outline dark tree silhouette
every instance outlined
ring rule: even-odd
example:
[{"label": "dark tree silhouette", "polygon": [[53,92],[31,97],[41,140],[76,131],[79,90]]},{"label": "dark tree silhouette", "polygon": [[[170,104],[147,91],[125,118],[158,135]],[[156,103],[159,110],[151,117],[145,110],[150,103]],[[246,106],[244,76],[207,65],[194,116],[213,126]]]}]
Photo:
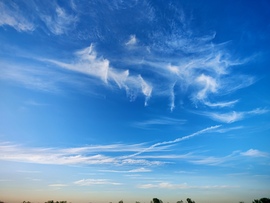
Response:
[{"label": "dark tree silhouette", "polygon": [[186,201],[188,202],[186,203],[195,203],[195,201],[193,201],[189,198],[188,197]]},{"label": "dark tree silhouette", "polygon": [[270,199],[268,198],[264,198],[266,197],[259,199],[260,200],[256,199],[251,203],[270,203]]},{"label": "dark tree silhouette", "polygon": [[[44,203],[66,203],[68,202],[66,201],[56,201],[54,202],[54,200],[50,200]],[[29,202],[22,202],[25,203],[31,203]]]},{"label": "dark tree silhouette", "polygon": [[262,198],[259,200],[263,203],[270,203],[270,199],[268,198]]},{"label": "dark tree silhouette", "polygon": [[163,203],[163,201],[157,198],[153,198],[153,203]]}]

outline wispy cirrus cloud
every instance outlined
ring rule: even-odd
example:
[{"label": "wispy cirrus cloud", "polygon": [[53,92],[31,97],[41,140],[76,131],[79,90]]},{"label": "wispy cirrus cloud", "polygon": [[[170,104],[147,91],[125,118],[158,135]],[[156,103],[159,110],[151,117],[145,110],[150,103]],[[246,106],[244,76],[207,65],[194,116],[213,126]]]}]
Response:
[{"label": "wispy cirrus cloud", "polygon": [[0,76],[0,80],[11,82],[11,84],[20,85],[26,88],[33,89],[46,92],[55,93],[60,93],[62,89],[60,85],[67,84],[67,81],[75,86],[79,86],[83,84],[82,83],[73,78],[56,71],[48,69],[44,70],[41,64],[35,66],[23,63],[18,58],[18,64],[11,62],[9,63],[4,61],[0,63],[2,69],[1,70],[2,74]]},{"label": "wispy cirrus cloud", "polygon": [[245,152],[242,152],[241,155],[249,157],[269,157],[269,154],[265,152],[263,152],[259,150],[254,149],[250,149]]},{"label": "wispy cirrus cloud", "polygon": [[227,155],[229,156],[221,157],[215,157],[211,156],[205,157],[200,157],[202,158],[197,157],[189,162],[200,165],[207,165],[214,166],[224,164],[226,162],[231,161],[233,157],[232,155]]},{"label": "wispy cirrus cloud", "polygon": [[[212,31],[205,35],[198,35],[189,25],[189,19],[181,9],[171,6],[170,8],[176,16],[173,21],[168,21],[169,32],[166,30],[157,28],[146,36],[144,40],[139,38],[137,34],[130,34],[122,41],[120,41],[121,45],[125,44],[126,47],[132,47],[136,46],[136,49],[131,49],[119,50],[115,56],[111,55],[106,58],[102,57],[103,52],[97,53],[93,45],[75,52],[70,61],[63,61],[57,58],[51,59],[46,58],[38,59],[44,62],[49,62],[59,67],[78,72],[99,79],[101,83],[111,87],[115,85],[125,90],[128,96],[131,101],[135,100],[138,95],[142,94],[145,98],[144,106],[148,106],[151,98],[156,97],[167,97],[170,111],[174,111],[175,107],[183,100],[179,95],[184,98],[188,98],[195,106],[202,105],[206,107],[215,108],[233,107],[240,99],[235,97],[232,101],[222,100],[222,96],[227,94],[252,85],[255,81],[255,77],[242,74],[234,74],[234,67],[243,65],[249,62],[248,57],[242,59],[234,58],[226,48],[228,42],[218,43],[214,43],[216,32]],[[34,2],[28,5],[34,12],[35,19],[43,22],[44,26],[54,35],[61,35],[66,34],[73,30],[79,22],[80,13],[76,7],[75,2],[69,4],[70,8],[67,7],[63,8],[54,1],[47,9],[41,9],[42,5],[38,5]],[[20,18],[14,17],[14,20],[4,20],[7,19],[12,19],[12,16],[20,16],[20,11],[13,15],[11,7],[19,8],[17,3],[7,4],[1,3],[1,8],[4,12],[4,16],[9,16],[6,18],[2,18],[2,25],[9,25],[14,27],[18,30],[32,30],[30,24],[25,26],[19,26],[21,21],[30,22],[31,17]],[[232,113],[227,115],[219,116],[214,111],[211,116],[217,120],[223,120],[223,122],[230,122],[241,119],[241,114]],[[153,14],[155,10],[149,4],[142,4],[140,9],[145,9],[154,15],[150,18],[146,18],[147,23],[161,20]],[[40,87],[50,84],[46,80],[46,73],[43,79],[37,78]],[[116,10],[111,8],[111,5],[105,5],[106,9],[112,13]],[[131,7],[138,4],[131,4],[119,3],[125,7]],[[94,17],[88,14],[89,20]],[[146,40],[148,43],[137,43]],[[116,62],[117,68],[113,63]],[[31,80],[31,74],[28,74]]]},{"label": "wispy cirrus cloud", "polygon": [[49,13],[42,13],[41,11],[40,17],[42,21],[46,24],[46,26],[51,32],[52,33],[56,35],[67,34],[70,30],[74,29],[78,20],[78,17],[72,14],[70,14],[63,8],[57,5],[56,4],[53,8],[53,12]]},{"label": "wispy cirrus cloud", "polygon": [[[20,32],[30,32],[36,29],[42,29],[47,28],[52,34],[57,35],[67,34],[68,32],[73,30],[76,26],[76,25],[79,20],[78,16],[71,12],[58,5],[55,1],[51,1],[50,4],[46,4],[46,5],[41,2],[37,3],[33,1],[28,3],[20,2],[13,2],[8,1],[4,2],[0,2],[0,11],[2,15],[0,22],[0,26],[8,25]],[[43,26],[40,22],[40,21],[44,23]],[[23,6],[24,10],[20,8]]]},{"label": "wispy cirrus cloud", "polygon": [[99,185],[122,185],[122,183],[116,182],[114,182],[108,179],[80,179],[82,180],[75,181],[74,184],[80,186],[84,186]]},{"label": "wispy cirrus cloud", "polygon": [[269,154],[256,149],[250,149],[242,153],[240,150],[234,151],[230,154],[225,156],[195,156],[191,157],[188,161],[194,164],[203,165],[216,166],[221,165],[219,166],[232,165],[236,161],[238,160],[240,162],[244,157],[248,158],[246,159],[248,162],[249,158],[257,158],[261,157],[262,158],[269,159]]},{"label": "wispy cirrus cloud", "polygon": [[151,170],[143,167],[142,168],[138,168],[129,170],[99,170],[102,172],[118,173],[140,173],[151,172]]},{"label": "wispy cirrus cloud", "polygon": [[[153,156],[152,158],[148,157],[140,157],[138,156],[144,153],[161,153],[166,151],[171,145],[191,138],[201,134],[213,131],[221,126],[211,126],[213,127],[206,128],[202,130],[186,136],[178,138],[174,140],[161,142],[148,146],[146,143],[142,144],[126,145],[122,144],[91,146],[72,148],[64,148],[60,149],[54,148],[29,148],[8,143],[0,143],[0,160],[43,164],[66,165],[102,165],[111,164],[115,166],[128,165],[142,165],[149,166],[166,164],[167,162],[163,160],[166,156],[163,157],[158,155]],[[142,172],[148,170],[143,168],[138,168],[136,169],[130,169],[130,172],[140,171]],[[166,158],[173,158],[170,155]]]},{"label": "wispy cirrus cloud", "polygon": [[[1,143],[0,148],[0,160],[19,162],[33,163],[42,164],[65,165],[102,165],[111,164],[116,166],[123,165],[160,165],[164,162],[156,160],[139,159],[123,158],[122,155],[124,153],[140,151],[146,148],[143,144],[127,145],[118,145],[120,144],[112,145],[94,146],[74,148],[64,148],[60,149],[54,148],[30,148],[24,147],[20,145],[15,145],[7,143]],[[155,151],[162,151],[163,147],[152,150]]]},{"label": "wispy cirrus cloud", "polygon": [[184,140],[186,140],[199,135],[208,132],[210,132],[222,126],[220,125],[215,125],[217,126],[212,126],[196,132],[186,136],[180,137],[176,139],[169,141],[167,141],[156,143],[143,150],[128,156],[126,158],[133,157],[137,156],[146,152],[148,152],[148,150],[151,150],[157,147],[161,146],[174,144],[180,142]]},{"label": "wispy cirrus cloud", "polygon": [[210,185],[196,186],[188,185],[187,183],[177,184],[172,183],[168,182],[159,182],[161,183],[156,183],[142,184],[137,186],[138,188],[145,189],[157,188],[166,189],[200,189],[219,189],[234,188],[238,186],[222,185]]},{"label": "wispy cirrus cloud", "polygon": [[124,165],[129,168],[126,170],[115,169],[109,170],[100,169],[100,171],[116,173],[143,173],[152,171],[150,167],[157,166],[161,166],[165,164],[171,164],[180,161],[184,161],[192,164],[214,166],[225,166],[232,165],[237,160],[243,160],[243,157],[246,157],[246,160],[253,157],[259,157],[269,159],[269,154],[256,149],[250,149],[244,152],[239,150],[225,156],[217,156],[207,155],[210,153],[193,151],[183,154],[175,154],[172,148],[168,150],[171,146],[184,140],[186,140],[207,132],[219,132],[219,126],[214,126],[174,140],[161,142],[148,146],[144,144],[125,145],[121,144],[93,146],[73,148],[39,148],[25,147],[8,143],[0,143],[0,160],[17,162],[21,162],[41,164],[66,165],[76,165],[80,166],[89,165],[93,165],[104,166],[109,164],[113,167],[120,167]]},{"label": "wispy cirrus cloud", "polygon": [[143,78],[140,74],[136,75],[131,75],[128,70],[120,70],[112,67],[109,60],[102,57],[99,57],[97,53],[94,48],[94,44],[92,44],[88,47],[79,51],[75,52],[75,61],[77,62],[71,63],[67,63],[56,60],[48,59],[39,59],[42,61],[49,62],[54,64],[58,66],[69,70],[74,71],[100,79],[105,84],[111,86],[115,84],[121,89],[125,89],[127,94],[131,99],[135,98],[139,92],[145,96],[145,105],[147,105],[150,98],[152,94],[152,85]]},{"label": "wispy cirrus cloud", "polygon": [[136,45],[137,41],[137,39],[135,35],[131,35],[129,39],[125,44],[125,45],[131,47],[129,46],[133,46]]},{"label": "wispy cirrus cloud", "polygon": [[143,128],[151,128],[151,127],[163,125],[164,127],[165,125],[172,126],[178,126],[182,125],[186,123],[186,121],[185,119],[181,119],[166,117],[159,117],[161,118],[157,118],[143,121],[139,122],[134,122],[132,125],[136,127]]},{"label": "wispy cirrus cloud", "polygon": [[0,11],[1,15],[0,22],[0,26],[5,26],[5,25],[13,27],[15,29],[20,32],[29,32],[34,31],[36,27],[34,23],[29,19],[27,17],[20,9],[19,5],[16,4],[10,1],[3,1],[1,2],[0,3]]},{"label": "wispy cirrus cloud", "polygon": [[[136,58],[127,62],[129,64],[146,67],[148,68],[143,70],[146,71],[148,75],[154,76],[159,79],[157,80],[145,77],[146,80],[150,81],[153,88],[152,97],[157,96],[163,96],[168,98],[170,110],[173,111],[179,102],[179,95],[184,98],[187,97],[194,103],[196,107],[199,105],[203,105],[212,109],[230,108],[240,101],[239,97],[230,101],[222,100],[222,96],[249,86],[255,82],[254,76],[242,75],[235,76],[233,73],[233,67],[245,64],[248,60],[233,59],[225,49],[226,43],[222,44],[215,44],[210,41],[215,37],[198,37],[196,42],[189,40],[189,37],[175,35],[173,39],[168,39],[168,41],[177,41],[177,45],[180,42],[186,45],[184,46],[175,47],[173,42],[169,43],[159,43],[158,47],[155,45],[144,47],[137,46],[137,50],[136,54],[142,59]],[[167,36],[162,32],[159,37],[166,38]],[[179,53],[176,58],[173,53]],[[157,39],[153,38],[153,43],[155,43]],[[140,48],[141,52],[137,52]]]},{"label": "wispy cirrus cloud", "polygon": [[238,102],[240,101],[238,100],[232,100],[234,101],[230,101],[218,102],[214,103],[206,101],[205,104],[210,107],[221,107],[219,108],[227,107],[231,107]]},{"label": "wispy cirrus cloud", "polygon": [[227,113],[209,112],[197,112],[195,113],[200,114],[208,117],[214,120],[221,122],[228,123],[232,123],[243,119],[247,117],[252,116],[258,115],[265,114],[269,112],[269,110],[267,109],[256,108],[256,109],[249,111],[241,111],[243,112],[232,111]]}]

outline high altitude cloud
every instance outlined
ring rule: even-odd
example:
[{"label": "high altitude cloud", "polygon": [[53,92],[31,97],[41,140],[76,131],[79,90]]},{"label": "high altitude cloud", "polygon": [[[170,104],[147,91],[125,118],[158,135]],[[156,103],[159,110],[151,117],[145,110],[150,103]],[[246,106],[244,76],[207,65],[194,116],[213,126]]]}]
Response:
[{"label": "high altitude cloud", "polygon": [[154,183],[146,184],[142,184],[137,186],[138,188],[147,189],[155,188],[168,189],[221,189],[230,188],[234,188],[237,186],[221,185],[213,185],[197,186],[193,186],[189,185],[186,183],[179,184],[175,184],[168,182],[159,182],[161,183],[157,183],[153,184]]},{"label": "high altitude cloud", "polygon": [[244,111],[240,112],[234,111],[226,113],[210,112],[195,112],[198,114],[204,115],[214,120],[221,122],[228,123],[232,123],[243,119],[250,116],[264,114],[270,111],[266,109],[260,109],[258,108],[250,111]]},{"label": "high altitude cloud", "polygon": [[128,70],[117,69],[111,66],[109,60],[99,56],[95,50],[93,44],[91,44],[90,47],[85,48],[76,52],[75,53],[75,62],[69,63],[62,62],[57,60],[47,59],[40,59],[43,61],[49,62],[66,69],[78,72],[100,79],[106,85],[112,86],[115,84],[121,89],[125,89],[127,94],[130,98],[136,97],[139,92],[145,96],[145,105],[147,105],[148,101],[152,94],[152,88],[151,84],[146,81],[141,75],[131,75]]},{"label": "high altitude cloud", "polygon": [[131,35],[129,40],[125,43],[125,45],[130,46],[132,46],[136,44],[137,42],[136,36],[135,35]]},{"label": "high altitude cloud", "polygon": [[[34,1],[28,3],[22,2],[17,2],[7,1],[4,3],[0,1],[0,11],[1,13],[0,26],[7,25],[12,27],[20,32],[28,32],[33,31],[36,29],[48,29],[51,33],[55,35],[59,35],[66,34],[74,28],[75,28],[76,24],[79,20],[77,16],[61,7],[54,1],[50,1],[50,5],[46,4],[46,7],[42,7],[44,2],[35,3]],[[19,7],[24,7],[27,6],[27,9],[32,12],[27,13],[22,11]],[[42,21],[46,26],[41,26],[43,25],[37,22]]]},{"label": "high altitude cloud", "polygon": [[[107,164],[120,165],[160,165],[166,163],[158,159],[158,156],[156,160],[146,159],[137,156],[144,153],[161,152],[167,149],[171,145],[204,133],[210,132],[220,127],[221,126],[212,126],[186,136],[178,138],[174,140],[161,142],[148,146],[145,144],[123,145],[118,144],[114,145],[93,146],[74,148],[59,149],[49,148],[27,148],[17,145],[12,145],[8,143],[0,143],[0,160],[5,160],[9,161],[22,162],[43,164],[70,165],[103,165]],[[137,172],[145,170],[141,167]],[[105,152],[111,152],[110,156]],[[121,155],[117,154],[117,152],[121,152]],[[133,152],[132,155],[128,153]],[[113,154],[114,151],[116,155]]]},{"label": "high altitude cloud", "polygon": [[67,32],[74,28],[78,19],[77,17],[71,14],[70,14],[64,9],[57,5],[55,5],[55,9],[53,13],[53,15],[45,13],[42,13],[40,16],[43,21],[51,32],[56,35],[67,34]]},{"label": "high altitude cloud", "polygon": [[[126,158],[118,155],[118,153],[125,153],[141,151],[145,149],[144,144],[125,145],[123,144],[108,145],[71,148],[58,149],[54,148],[29,148],[23,147],[19,145],[14,145],[7,143],[0,143],[0,160],[4,160],[17,162],[21,162],[43,164],[66,165],[104,165],[108,164],[119,165],[159,165],[163,162],[147,160],[139,158],[137,159]],[[163,151],[167,147],[156,147],[156,149],[150,150],[151,152],[158,151]],[[109,152],[113,154],[105,155]]]},{"label": "high altitude cloud", "polygon": [[[254,77],[242,74],[234,74],[234,67],[250,62],[247,58],[242,59],[234,58],[226,48],[227,43],[214,43],[216,32],[211,32],[207,35],[194,35],[195,31],[188,26],[186,17],[183,11],[181,11],[179,21],[173,22],[180,25],[176,30],[173,25],[169,33],[162,29],[156,29],[145,38],[149,39],[147,44],[143,44],[136,33],[128,35],[126,39],[119,43],[126,46],[125,54],[119,50],[117,57],[112,55],[106,58],[102,57],[102,52],[97,52],[96,48],[92,44],[88,47],[75,51],[70,61],[63,61],[57,58],[51,59],[37,59],[45,62],[49,62],[54,64],[59,67],[84,74],[98,79],[105,85],[111,87],[116,85],[119,89],[124,89],[131,101],[135,100],[137,96],[141,94],[145,97],[144,106],[150,105],[150,99],[157,97],[167,97],[169,108],[171,112],[176,108],[180,99],[182,101],[187,98],[197,107],[202,105],[210,110],[203,112],[195,112],[217,121],[227,123],[232,123],[243,119],[248,116],[261,114],[268,111],[259,108],[251,111],[244,111],[240,112],[232,108],[237,103],[241,102],[240,98],[235,98],[231,100],[222,100],[222,97],[227,94],[249,86],[255,82]],[[28,6],[36,8],[34,15],[44,23],[49,31],[56,35],[66,34],[80,22],[74,5],[69,10],[60,6],[54,1],[53,5],[43,10],[34,3]],[[34,22],[31,15],[23,15],[19,10],[19,4],[8,4],[0,3],[0,9],[3,15],[0,21],[0,25],[8,25],[13,27],[19,31],[31,31],[35,29]],[[46,82],[48,76],[43,72],[36,77],[37,70],[29,70],[25,71],[20,69],[15,74],[13,70],[7,72],[6,76],[13,79],[23,81],[27,86],[31,85],[43,89],[49,89],[52,82]],[[121,60],[122,65],[115,66],[114,63]],[[231,108],[227,112],[219,111],[223,108]],[[123,59],[127,54],[133,57],[128,57]],[[136,49],[128,49],[135,46],[136,44]],[[152,20],[148,19],[148,23]]]},{"label": "high altitude cloud", "polygon": [[104,179],[83,179],[81,180],[75,181],[74,184],[81,186],[99,185],[121,185],[121,183],[115,182],[110,181],[112,180]]},{"label": "high altitude cloud", "polygon": [[6,1],[4,4],[4,2],[0,2],[0,11],[1,15],[0,22],[0,26],[2,26],[7,25],[12,27],[18,31],[20,32],[25,31],[32,31],[36,28],[35,27],[34,23],[29,20],[20,10],[19,6],[10,2]]},{"label": "high altitude cloud", "polygon": [[[105,84],[111,86],[115,84],[121,89],[124,89],[132,102],[141,93],[145,98],[145,106],[149,105],[150,99],[158,97],[166,97],[167,99],[170,111],[174,111],[178,104],[188,98],[197,108],[199,104],[212,109],[231,108],[235,104],[241,102],[240,98],[235,98],[231,100],[223,100],[222,97],[227,94],[252,85],[255,81],[253,76],[246,75],[239,73],[234,75],[234,67],[242,65],[249,62],[248,57],[240,59],[232,56],[227,46],[228,42],[218,43],[213,42],[216,36],[216,31],[211,31],[207,34],[201,35],[196,34],[196,30],[189,25],[189,17],[185,14],[183,10],[171,5],[170,9],[178,17],[171,21],[167,21],[169,30],[155,27],[146,35],[138,31],[138,33],[130,33],[121,39],[116,40],[120,46],[124,45],[125,50],[118,50],[117,54],[104,58],[102,56],[107,50],[97,51],[93,45],[82,49],[78,51],[72,51],[74,54],[70,61],[64,61],[58,58],[52,58],[44,60],[53,63],[57,66],[98,78]],[[36,29],[35,23],[41,20],[38,29],[48,30],[51,34],[58,35],[62,35],[70,33],[83,19],[80,18],[82,14],[78,9],[75,2],[70,3],[70,8],[61,6],[57,2],[53,1],[50,6],[43,9],[44,3],[37,4],[33,2],[26,7],[32,10],[32,14],[24,15],[19,9],[19,3],[8,4],[0,3],[0,9],[3,15],[0,21],[0,25],[8,25],[13,27],[19,31],[31,31]],[[141,20],[147,25],[152,25],[153,22],[159,22],[159,17],[155,15],[155,10],[150,4],[142,4],[140,9],[145,9],[144,12],[151,13],[151,19],[143,15]],[[121,6],[130,8],[135,5],[139,6],[138,2],[128,3],[118,2],[116,7],[104,2],[104,9],[108,9],[108,14],[102,17],[107,19],[113,13],[122,8]],[[212,118],[226,122],[232,122],[241,119],[241,115],[231,114],[231,121],[221,116],[220,118],[213,112]],[[107,26],[96,25],[96,31],[102,32],[103,27],[118,25],[116,22],[111,22]],[[92,19],[94,14],[84,12],[83,16]],[[89,41],[97,44],[101,42],[96,39],[96,41]],[[128,24],[128,19],[122,19],[122,21]],[[88,32],[92,32],[91,28]],[[30,73],[27,77],[31,77]]]},{"label": "high altitude cloud", "polygon": [[250,149],[245,152],[242,152],[241,155],[251,157],[269,157],[269,154],[255,149]]},{"label": "high altitude cloud", "polygon": [[[164,96],[168,98],[170,110],[173,111],[181,98],[187,98],[197,106],[201,105],[212,108],[229,108],[241,100],[238,98],[231,100],[222,100],[223,96],[242,88],[248,87],[254,83],[253,76],[234,74],[234,67],[243,65],[249,61],[246,59],[240,59],[234,58],[226,48],[227,43],[213,44],[214,35],[198,36],[194,37],[193,32],[189,27],[183,28],[179,27],[181,32],[174,30],[169,34],[163,31],[158,30],[149,40],[151,42],[146,45],[136,44],[136,50],[127,49],[128,52],[136,56],[127,62],[127,65],[131,65],[131,71],[140,71],[141,75],[144,71],[148,77],[144,77],[147,81],[151,81],[152,89],[152,95],[157,96]],[[140,69],[132,68],[137,66],[144,67]],[[134,42],[132,36],[129,42]],[[188,35],[184,33],[189,33]]]}]

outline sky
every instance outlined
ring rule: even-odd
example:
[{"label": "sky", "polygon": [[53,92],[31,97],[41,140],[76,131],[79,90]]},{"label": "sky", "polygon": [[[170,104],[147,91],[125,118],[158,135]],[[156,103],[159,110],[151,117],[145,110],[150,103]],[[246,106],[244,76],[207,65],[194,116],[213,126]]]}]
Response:
[{"label": "sky", "polygon": [[270,68],[270,2],[266,0],[221,0],[217,1],[207,0],[54,0],[47,1],[37,0],[0,0],[0,190],[0,200],[7,202],[44,202],[50,200],[65,200],[72,203],[105,202],[150,202],[154,197],[172,203],[189,198],[198,203],[212,203],[247,202],[264,197],[269,197],[270,191]]}]

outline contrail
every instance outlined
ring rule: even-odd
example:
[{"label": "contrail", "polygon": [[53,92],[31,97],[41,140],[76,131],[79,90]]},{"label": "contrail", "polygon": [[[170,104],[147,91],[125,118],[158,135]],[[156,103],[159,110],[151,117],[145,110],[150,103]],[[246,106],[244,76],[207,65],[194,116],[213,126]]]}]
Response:
[{"label": "contrail", "polygon": [[126,156],[120,158],[128,158],[136,156],[148,151],[156,147],[163,145],[172,144],[183,141],[196,136],[212,130],[221,127],[221,125],[214,125],[216,126],[212,126],[196,132],[186,136],[178,138],[174,140],[161,142],[154,144],[147,148],[143,150],[133,154]]}]

